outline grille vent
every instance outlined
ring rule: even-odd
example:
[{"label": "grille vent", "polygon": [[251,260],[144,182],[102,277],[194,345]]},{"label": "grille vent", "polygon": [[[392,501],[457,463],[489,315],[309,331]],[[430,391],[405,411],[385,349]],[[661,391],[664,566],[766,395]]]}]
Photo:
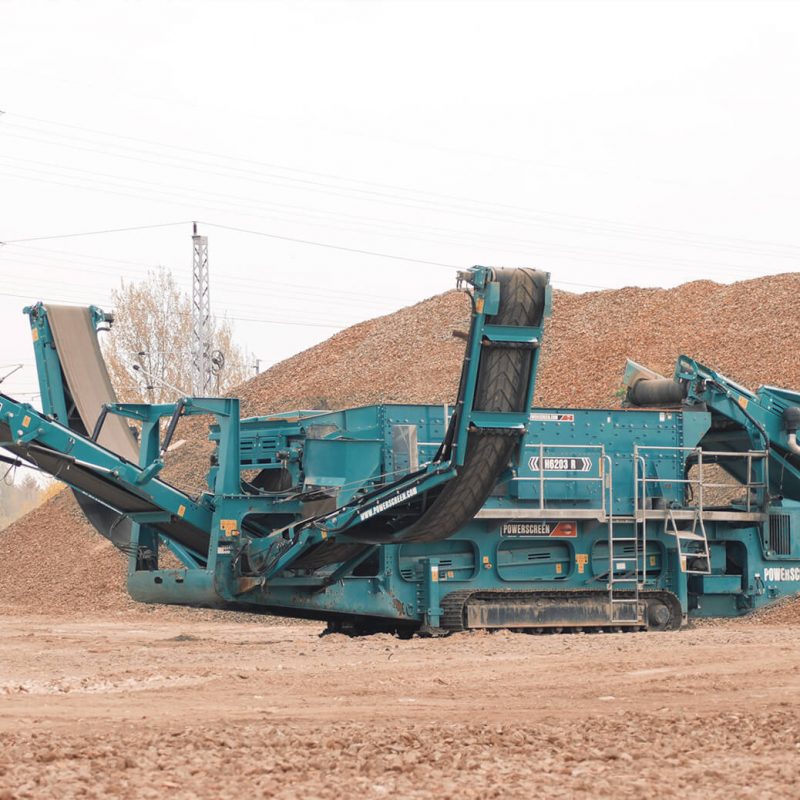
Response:
[{"label": "grille vent", "polygon": [[769,517],[769,544],[770,548],[775,554],[782,555],[791,555],[790,519],[789,515],[783,514],[771,514]]}]

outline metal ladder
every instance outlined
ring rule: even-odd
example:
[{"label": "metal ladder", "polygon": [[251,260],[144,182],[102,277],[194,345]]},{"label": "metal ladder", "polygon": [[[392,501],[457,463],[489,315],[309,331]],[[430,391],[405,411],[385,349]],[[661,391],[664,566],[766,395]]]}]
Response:
[{"label": "metal ladder", "polygon": [[[635,519],[633,520],[633,536],[616,536],[614,528],[612,460],[610,456],[603,456],[606,469],[604,489],[608,493],[607,510],[609,565],[607,585],[611,615],[611,622],[628,623],[636,623],[640,621],[639,604],[640,575],[639,564],[640,554],[639,539]],[[623,571],[622,575],[616,576],[617,570]],[[633,553],[627,552],[633,544]]]},{"label": "metal ladder", "polygon": [[[691,530],[682,530],[678,529],[672,508],[667,510],[667,515],[664,520],[664,534],[675,536],[681,571],[687,574],[694,574],[707,575],[711,574],[710,553],[701,507],[697,507],[694,512]],[[698,567],[703,564],[703,568]]]}]

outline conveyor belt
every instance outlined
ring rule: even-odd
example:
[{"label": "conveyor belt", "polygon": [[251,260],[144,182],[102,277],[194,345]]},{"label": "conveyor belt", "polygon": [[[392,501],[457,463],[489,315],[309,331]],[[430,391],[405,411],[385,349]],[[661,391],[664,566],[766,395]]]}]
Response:
[{"label": "conveyor belt", "polygon": [[[61,367],[68,418],[60,421],[82,436],[89,437],[104,406],[118,402],[99,345],[91,310],[87,308],[56,305],[49,305],[45,309]],[[70,484],[80,507],[94,527],[120,549],[127,550],[131,540],[132,522],[127,513],[153,513],[161,510],[135,488],[114,481],[88,465],[77,464],[70,456],[39,445],[36,441],[6,448]],[[102,427],[97,443],[130,463],[138,465],[138,444],[125,418],[109,413]],[[150,524],[203,558],[207,552],[209,537],[207,531],[201,530],[174,516],[170,521]],[[0,425],[0,439],[11,438],[7,426]]]},{"label": "conveyor belt", "polygon": [[[435,497],[428,497],[427,511],[401,535],[402,541],[433,541],[449,537],[475,516],[492,492],[500,475],[507,467],[520,435],[503,431],[475,430],[468,434],[465,462],[456,477],[444,485]],[[498,412],[524,412],[535,354],[529,349],[495,346],[482,351],[474,407],[475,411]],[[496,269],[493,277],[500,285],[500,307],[497,315],[489,320],[496,325],[538,327],[542,325],[545,308],[545,296],[548,274],[529,269]]]},{"label": "conveyor belt", "polygon": [[[92,316],[89,308],[48,304],[46,311],[62,370],[69,417],[66,424],[80,433],[89,436],[104,404],[118,402],[100,348]],[[121,549],[127,548],[131,538],[131,520],[113,511],[79,491],[73,490],[77,501],[84,513],[96,529]],[[97,442],[132,463],[138,463],[138,446],[124,418],[108,415]]]},{"label": "conveyor belt", "polygon": [[[58,305],[48,305],[45,309],[68,390],[83,428],[82,433],[91,433],[103,406],[117,401],[100,347],[91,313],[88,308]],[[125,419],[112,414],[106,418],[98,439],[98,443],[130,462],[138,465],[138,445]],[[76,427],[70,419],[70,427]]]},{"label": "conveyor belt", "polygon": [[[448,538],[471,520],[492,492],[501,473],[507,468],[520,436],[520,431],[484,429],[469,431],[464,463],[456,476],[441,486],[403,504],[392,504],[391,509],[346,529],[347,537],[374,543],[416,541],[434,541]],[[492,342],[490,346],[482,346],[473,408],[477,411],[494,412],[524,412],[534,364],[534,350],[509,343]],[[497,314],[487,318],[488,323],[499,326],[538,327],[542,325],[546,303],[547,273],[526,269],[495,269],[494,278],[500,285],[500,306]],[[458,411],[455,412],[437,457],[443,464],[449,459],[458,425]],[[317,557],[334,559],[338,552],[336,543],[324,542],[318,548]],[[461,409],[465,388],[465,376],[469,366],[465,360],[456,407]],[[411,476],[406,476],[396,483],[405,486]]]},{"label": "conveyor belt", "polygon": [[[18,444],[13,443],[13,434],[5,422],[0,421],[0,440],[6,450],[69,484],[85,513],[88,506],[91,513],[86,515],[96,528],[121,549],[125,550],[130,541],[130,518],[126,515],[141,513],[153,514],[162,511],[144,492],[137,491],[133,486],[115,480],[91,465],[77,461],[72,456],[41,445],[35,441]],[[208,549],[208,533],[180,518],[173,516],[168,521],[148,523],[153,527],[194,552],[202,561]],[[127,540],[120,535],[118,528],[126,525]]]},{"label": "conveyor belt", "polygon": [[[118,402],[100,348],[92,316],[89,308],[48,304],[45,309],[62,369],[69,418],[65,424],[84,435],[90,435],[104,404]],[[131,537],[131,520],[113,511],[77,490],[73,490],[77,501],[84,513],[96,529],[122,550],[129,545]],[[104,424],[97,442],[130,462],[138,464],[138,446],[124,418],[110,414]]]}]

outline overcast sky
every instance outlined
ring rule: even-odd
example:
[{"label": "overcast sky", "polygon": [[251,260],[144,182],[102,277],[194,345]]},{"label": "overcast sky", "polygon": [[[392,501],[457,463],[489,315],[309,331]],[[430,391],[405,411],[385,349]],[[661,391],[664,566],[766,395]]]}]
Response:
[{"label": "overcast sky", "polygon": [[[701,278],[726,282],[797,269],[800,180],[800,6],[796,3],[658,2],[344,2],[45,2],[0,0],[0,203],[0,319],[0,365],[25,364],[2,388],[16,396],[37,391],[28,327],[20,308],[35,300],[108,306],[111,288],[162,263],[188,288],[191,277],[191,219],[209,236],[213,311],[233,319],[238,340],[267,366],[355,322],[398,308],[454,286],[455,268],[478,264],[533,266],[551,271],[555,285],[575,292],[628,285],[667,286]],[[44,237],[183,222],[165,227],[65,238]]]}]

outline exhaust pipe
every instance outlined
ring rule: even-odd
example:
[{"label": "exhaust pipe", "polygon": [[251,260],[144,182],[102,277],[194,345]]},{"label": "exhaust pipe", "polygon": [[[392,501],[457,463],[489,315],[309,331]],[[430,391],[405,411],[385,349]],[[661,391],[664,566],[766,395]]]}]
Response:
[{"label": "exhaust pipe", "polygon": [[783,412],[783,418],[784,426],[787,432],[787,444],[789,451],[796,455],[800,455],[800,446],[797,441],[797,430],[800,425],[800,407],[787,407]]}]

